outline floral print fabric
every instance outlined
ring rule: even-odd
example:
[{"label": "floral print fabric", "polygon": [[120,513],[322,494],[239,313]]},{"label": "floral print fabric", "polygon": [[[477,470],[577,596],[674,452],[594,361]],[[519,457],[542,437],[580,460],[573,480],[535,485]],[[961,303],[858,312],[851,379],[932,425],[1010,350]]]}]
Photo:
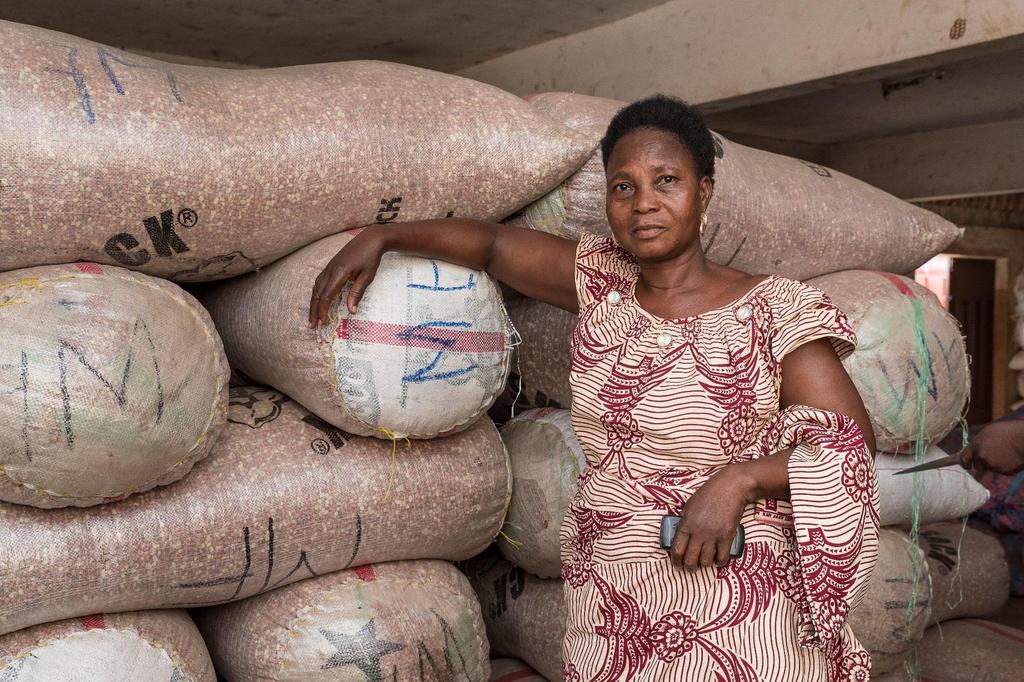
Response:
[{"label": "floral print fabric", "polygon": [[[580,317],[572,339],[573,427],[589,463],[562,527],[563,576],[569,615],[564,652],[564,679],[585,682],[620,680],[868,680],[870,659],[845,623],[874,567],[878,534],[877,489],[872,462],[857,425],[847,417],[802,405],[779,410],[782,358],[791,350],[814,339],[828,338],[842,357],[852,351],[856,339],[843,314],[820,291],[798,282],[770,276],[732,304],[693,317],[669,320],[652,315],[638,305],[633,294],[638,271],[634,259],[609,239],[587,235],[579,243],[576,272]],[[743,556],[723,566],[688,572],[672,566],[658,543],[661,517],[679,512],[692,494],[724,465],[765,456],[793,447],[789,465],[791,501],[763,500],[745,510],[746,547]]]}]

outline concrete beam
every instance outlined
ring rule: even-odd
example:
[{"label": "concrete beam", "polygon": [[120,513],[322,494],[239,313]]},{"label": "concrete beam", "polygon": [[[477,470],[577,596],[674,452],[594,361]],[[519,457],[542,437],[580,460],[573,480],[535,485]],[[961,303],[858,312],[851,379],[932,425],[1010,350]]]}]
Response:
[{"label": "concrete beam", "polygon": [[916,2],[885,0],[671,0],[660,6],[595,28],[516,51],[458,72],[519,94],[558,90],[630,100],[655,92],[668,92],[703,106],[707,112],[814,90],[851,78],[868,79],[887,75],[890,66],[900,64],[899,69],[927,67],[936,55],[961,58],[1024,45],[1024,17],[1019,0],[931,0]]},{"label": "concrete beam", "polygon": [[1007,121],[975,125],[834,145],[828,148],[824,161],[825,165],[865,181],[897,196],[909,200],[938,199],[1024,191],[1024,118]]}]

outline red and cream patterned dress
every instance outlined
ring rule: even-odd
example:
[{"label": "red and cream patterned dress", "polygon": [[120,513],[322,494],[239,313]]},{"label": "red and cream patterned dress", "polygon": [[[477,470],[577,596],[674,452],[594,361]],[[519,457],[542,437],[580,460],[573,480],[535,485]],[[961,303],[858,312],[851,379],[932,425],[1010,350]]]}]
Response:
[{"label": "red and cream patterned dress", "polygon": [[[870,661],[845,619],[859,599],[875,563],[878,537],[877,489],[872,462],[857,424],[845,416],[809,407],[779,408],[782,358],[799,344],[828,337],[842,357],[854,350],[855,337],[843,314],[818,290],[795,281],[771,276],[732,304],[692,317],[667,321],[645,312],[633,298],[638,269],[633,258],[608,238],[585,235],[578,246],[575,277],[581,315],[572,338],[572,422],[588,463],[562,527],[562,569],[569,615],[564,652],[564,680],[587,682],[630,680],[809,681],[869,679]],[[658,541],[661,517],[678,512],[692,493],[723,465],[772,454],[794,446],[789,465],[791,501],[762,500],[743,512],[747,543],[742,557],[722,567],[688,572],[672,566]]]}]

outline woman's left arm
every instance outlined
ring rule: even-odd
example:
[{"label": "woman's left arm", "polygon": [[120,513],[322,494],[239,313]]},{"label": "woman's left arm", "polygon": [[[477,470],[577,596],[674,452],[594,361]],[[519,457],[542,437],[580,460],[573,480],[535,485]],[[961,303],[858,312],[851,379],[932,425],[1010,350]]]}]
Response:
[{"label": "woman's left arm", "polygon": [[[746,505],[761,499],[790,499],[788,466],[791,448],[766,457],[728,465],[707,481],[687,502],[670,554],[673,563],[690,569],[726,563],[733,535]],[[862,432],[866,446],[872,454],[875,450],[875,441],[869,418],[859,394],[828,339],[817,339],[795,348],[782,359],[781,373],[780,408],[803,405],[846,415],[854,420]]]}]

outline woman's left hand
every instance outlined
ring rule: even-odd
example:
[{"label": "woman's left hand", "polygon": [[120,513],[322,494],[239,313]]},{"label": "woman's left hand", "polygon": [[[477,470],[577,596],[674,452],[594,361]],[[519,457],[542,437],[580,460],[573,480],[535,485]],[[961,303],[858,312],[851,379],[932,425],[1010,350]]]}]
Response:
[{"label": "woman's left hand", "polygon": [[734,466],[727,466],[707,480],[686,503],[670,550],[670,558],[673,564],[690,570],[728,563],[730,556],[730,549],[745,507],[752,501],[750,497],[750,485]]}]

